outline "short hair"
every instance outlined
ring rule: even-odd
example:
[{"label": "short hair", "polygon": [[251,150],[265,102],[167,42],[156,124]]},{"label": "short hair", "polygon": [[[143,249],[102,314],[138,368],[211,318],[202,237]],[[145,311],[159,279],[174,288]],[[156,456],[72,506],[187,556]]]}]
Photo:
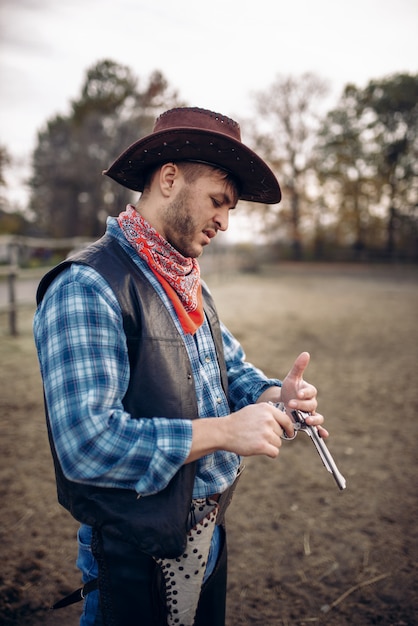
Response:
[{"label": "short hair", "polygon": [[236,178],[228,171],[213,164],[201,161],[193,161],[180,161],[176,163],[180,168],[187,183],[193,183],[200,177],[206,175],[208,167],[219,173],[220,177],[237,190],[239,194],[239,184]]},{"label": "short hair", "polygon": [[[181,171],[187,184],[192,184],[201,177],[206,175],[209,167],[210,168],[219,174],[221,179],[225,180],[228,185],[236,192],[237,201],[240,195],[240,184],[236,177],[229,172],[215,165],[209,163],[198,161],[184,161],[176,161],[175,163]],[[158,164],[148,170],[145,177],[144,188],[144,192],[148,191],[155,172],[164,164]]]}]

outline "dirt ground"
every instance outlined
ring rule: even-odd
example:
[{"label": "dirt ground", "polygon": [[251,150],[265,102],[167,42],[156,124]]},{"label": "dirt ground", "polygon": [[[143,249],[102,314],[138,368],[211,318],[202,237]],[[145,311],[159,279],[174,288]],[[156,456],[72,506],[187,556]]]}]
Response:
[{"label": "dirt ground", "polygon": [[[323,466],[311,442],[302,432],[293,442],[284,442],[278,459],[246,458],[247,467],[228,514],[229,550],[230,557],[227,626],[356,625],[412,626],[418,623],[417,459],[418,357],[418,268],[389,267],[283,265],[250,275],[209,277],[209,281],[222,318],[245,346],[248,358],[271,375],[284,377],[297,354],[306,349],[312,357],[305,377],[319,388],[320,411],[325,415],[331,435],[327,444],[348,484],[342,493]],[[0,315],[0,378],[1,382],[0,459],[1,520],[0,623],[6,626],[77,626],[79,606],[49,613],[48,605],[80,585],[75,562],[77,525],[56,502],[55,486],[43,415],[41,383],[31,333],[32,309],[19,315],[19,337],[8,337],[6,315]]]}]

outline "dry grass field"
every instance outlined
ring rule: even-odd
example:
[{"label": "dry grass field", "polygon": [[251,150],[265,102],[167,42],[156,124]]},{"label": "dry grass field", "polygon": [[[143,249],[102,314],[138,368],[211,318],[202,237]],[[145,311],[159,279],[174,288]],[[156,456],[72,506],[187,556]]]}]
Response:
[{"label": "dry grass field", "polygon": [[[223,320],[243,343],[248,359],[273,376],[285,376],[297,354],[307,349],[312,357],[305,377],[319,388],[320,411],[325,415],[331,435],[327,444],[347,482],[347,490],[340,492],[306,436],[301,433],[293,442],[284,442],[278,459],[249,458],[227,518],[230,557],[227,626],[265,626],[354,625],[413,626],[418,620],[417,462],[418,356],[418,268],[392,267],[282,265],[256,274],[211,276],[207,278]],[[74,564],[76,524],[56,502],[54,479],[44,421],[41,384],[31,333],[32,310],[26,310],[19,316],[19,337],[8,337],[6,315],[0,316],[0,375],[1,379],[0,462],[1,515],[0,622],[3,626],[78,625],[78,606],[51,613],[47,609],[52,602],[79,586],[78,574]]]}]

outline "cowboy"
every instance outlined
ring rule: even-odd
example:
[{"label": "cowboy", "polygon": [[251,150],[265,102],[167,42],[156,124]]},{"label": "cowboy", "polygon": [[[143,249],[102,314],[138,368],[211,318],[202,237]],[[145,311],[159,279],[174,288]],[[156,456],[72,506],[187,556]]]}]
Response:
[{"label": "cowboy", "polygon": [[241,142],[239,124],[225,116],[201,108],[176,108],[163,113],[157,120],[152,133],[131,145],[104,173],[118,183],[141,193],[138,202],[107,221],[106,233],[99,241],[60,264],[44,277],[38,289],[34,331],[43,380],[48,431],[55,468],[59,501],[80,522],[78,563],[85,586],[71,599],[85,597],[81,625],[149,626],[153,625],[222,626],[225,622],[227,552],[224,516],[241,469],[241,458],[255,454],[277,458],[284,430],[291,437],[294,428],[286,410],[299,409],[312,414],[307,420],[327,436],[322,416],[317,413],[316,389],[302,379],[310,355],[302,352],[283,381],[269,378],[246,361],[242,347],[219,320],[211,294],[200,278],[198,257],[215,236],[228,228],[228,215],[240,199],[265,203],[279,203],[282,194],[275,176],[265,162]]}]

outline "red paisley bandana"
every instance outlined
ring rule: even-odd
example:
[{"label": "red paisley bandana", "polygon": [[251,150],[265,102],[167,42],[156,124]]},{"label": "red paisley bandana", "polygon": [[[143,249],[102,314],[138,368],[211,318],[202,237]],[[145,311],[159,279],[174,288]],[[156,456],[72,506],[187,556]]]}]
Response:
[{"label": "red paisley bandana", "polygon": [[192,334],[202,325],[204,317],[199,265],[196,259],[184,257],[167,242],[135,209],[133,205],[128,205],[125,211],[118,216],[118,222],[126,238],[136,250],[140,257],[146,261],[152,271],[163,287],[174,307],[184,332]]}]

